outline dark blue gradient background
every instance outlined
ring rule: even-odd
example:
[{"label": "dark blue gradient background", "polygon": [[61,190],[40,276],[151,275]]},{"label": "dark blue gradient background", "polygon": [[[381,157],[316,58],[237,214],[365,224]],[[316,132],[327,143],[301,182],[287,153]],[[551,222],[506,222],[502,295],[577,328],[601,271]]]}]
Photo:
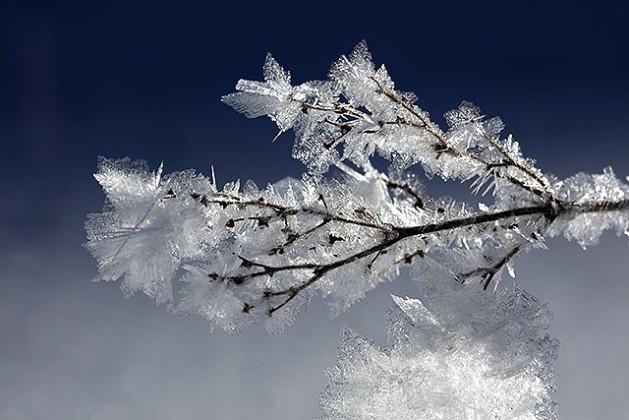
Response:
[{"label": "dark blue gradient background", "polygon": [[[528,155],[537,158],[540,167],[563,178],[578,171],[599,172],[609,164],[623,177],[629,174],[629,39],[624,2],[605,0],[593,2],[413,2],[272,2],[91,2],[4,1],[0,6],[0,178],[0,419],[311,419],[317,415],[318,394],[327,383],[323,370],[333,364],[341,325],[350,325],[381,343],[385,340],[384,315],[391,293],[414,295],[413,285],[405,278],[377,290],[345,314],[332,320],[319,300],[284,335],[270,336],[259,327],[234,336],[209,331],[201,319],[173,317],[141,295],[125,300],[115,284],[90,283],[96,264],[82,247],[84,215],[101,209],[103,196],[92,176],[97,156],[145,158],[154,168],[163,160],[167,172],[193,167],[207,174],[214,164],[219,182],[251,178],[261,184],[300,173],[301,165],[290,158],[290,134],[271,144],[276,131],[269,120],[249,121],[219,102],[220,96],[232,91],[237,78],[260,79],[265,52],[270,51],[293,74],[295,82],[324,78],[331,62],[365,37],[377,63],[385,63],[398,88],[418,92],[421,105],[442,122],[440,115],[464,99],[477,103],[488,116],[500,115]],[[598,246],[586,252],[560,239],[549,240],[550,250],[522,256],[517,264],[520,283],[550,305],[556,315],[553,331],[561,340],[558,399],[563,420],[629,419],[627,355],[629,351],[628,240],[607,234]]]}]

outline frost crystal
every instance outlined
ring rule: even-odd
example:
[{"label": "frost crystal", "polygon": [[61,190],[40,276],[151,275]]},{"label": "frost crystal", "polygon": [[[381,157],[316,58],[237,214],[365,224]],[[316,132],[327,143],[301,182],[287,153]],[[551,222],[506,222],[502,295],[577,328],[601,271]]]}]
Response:
[{"label": "frost crystal", "polygon": [[393,419],[400,420],[435,419],[486,420],[501,419],[524,420],[556,419],[550,394],[554,388],[554,374],[551,364],[556,356],[557,342],[545,335],[550,317],[546,307],[517,287],[502,290],[495,294],[451,282],[437,285],[422,284],[429,307],[418,299],[393,297],[395,304],[389,311],[388,345],[380,348],[349,329],[343,333],[337,366],[327,371],[330,383],[321,397],[321,420],[345,419],[360,420]]},{"label": "frost crystal", "polygon": [[96,257],[99,264],[99,275],[95,280],[113,280],[124,278],[122,287],[126,294],[142,291],[160,303],[170,304],[173,300],[171,281],[182,259],[198,258],[205,252],[206,228],[203,211],[189,199],[177,199],[173,191],[180,188],[207,188],[205,181],[191,172],[182,172],[163,179],[161,166],[156,173],[149,173],[144,162],[131,162],[128,158],[116,161],[101,158],[99,164],[100,171],[94,176],[103,187],[107,197],[107,204],[103,213],[90,215],[86,223],[88,242],[85,247]]},{"label": "frost crystal", "polygon": [[300,102],[306,101],[313,92],[308,84],[295,87],[290,85],[291,80],[290,73],[284,70],[270,54],[268,54],[264,65],[264,75],[265,83],[246,80],[240,80],[235,88],[240,91],[223,97],[223,101],[249,118],[254,118],[267,115],[279,126],[280,132],[284,132],[293,127],[301,110]]},{"label": "frost crystal", "polygon": [[[626,208],[629,200],[629,185],[617,178],[612,169],[607,167],[602,174],[589,175],[581,173],[555,184],[556,195],[564,201],[572,203],[575,208],[573,211],[567,211],[551,228],[550,235],[558,235],[563,234],[568,240],[575,240],[584,248],[590,245],[595,245],[604,230],[614,230],[618,235],[625,234],[629,231],[629,213]],[[584,212],[579,210],[584,208],[595,208],[601,210],[597,212]]]}]

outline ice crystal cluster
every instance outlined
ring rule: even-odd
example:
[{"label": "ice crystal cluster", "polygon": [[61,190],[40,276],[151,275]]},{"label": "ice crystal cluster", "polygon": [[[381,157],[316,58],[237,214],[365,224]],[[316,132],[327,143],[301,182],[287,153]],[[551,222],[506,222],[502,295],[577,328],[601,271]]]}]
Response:
[{"label": "ice crystal cluster", "polygon": [[[332,65],[328,80],[292,85],[290,75],[269,54],[264,65],[264,81],[239,80],[235,92],[222,98],[224,102],[248,117],[269,116],[282,132],[294,131],[293,156],[307,167],[300,180],[291,178],[260,188],[250,181],[216,185],[216,181],[190,170],[164,175],[161,167],[154,173],[139,161],[101,159],[96,177],[107,197],[104,212],[87,217],[88,249],[98,261],[98,280],[121,280],[126,295],[141,291],[180,314],[197,314],[207,319],[212,327],[234,332],[261,321],[273,333],[292,323],[301,309],[315,294],[327,300],[334,314],[345,310],[380,283],[396,277],[403,266],[411,267],[423,295],[422,300],[397,299],[390,324],[391,342],[383,350],[347,332],[340,360],[322,404],[325,418],[545,419],[553,416],[548,392],[553,388],[550,362],[554,354],[550,339],[544,337],[548,316],[545,308],[519,289],[497,287],[503,270],[514,276],[513,261],[521,252],[544,247],[544,237],[562,235],[585,246],[594,244],[604,229],[626,234],[629,227],[629,185],[608,168],[600,175],[581,174],[562,180],[541,171],[532,159],[523,156],[518,142],[510,135],[502,137],[503,124],[499,118],[486,118],[476,106],[468,102],[445,114],[448,129],[442,130],[417,103],[415,94],[398,91],[384,66],[376,68],[364,42]],[[421,181],[422,175],[469,183],[472,192],[486,195],[483,203],[473,204],[429,196]],[[174,279],[184,282],[180,293],[172,293]]]},{"label": "ice crystal cluster", "polygon": [[556,355],[557,343],[544,333],[550,320],[550,314],[546,307],[518,287],[511,287],[494,294],[485,292],[479,287],[467,287],[455,282],[435,282],[425,279],[420,281],[423,300],[393,297],[395,304],[388,312],[388,346],[380,347],[347,328],[343,333],[338,365],[328,371],[330,383],[321,398],[322,420],[379,419],[413,420],[420,419],[466,420],[471,419],[506,419],[517,420],[556,419],[550,394],[553,389],[554,375],[551,364]]}]

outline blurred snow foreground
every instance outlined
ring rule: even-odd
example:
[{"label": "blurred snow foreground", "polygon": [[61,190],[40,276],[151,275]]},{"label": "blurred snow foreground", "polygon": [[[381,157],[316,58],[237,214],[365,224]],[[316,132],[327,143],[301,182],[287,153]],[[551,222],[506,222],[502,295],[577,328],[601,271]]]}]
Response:
[{"label": "blurred snow foreground", "polygon": [[[379,284],[398,275],[401,268],[408,265],[419,287],[420,299],[392,297],[395,304],[389,314],[389,343],[381,348],[349,330],[344,332],[337,366],[329,371],[330,384],[321,397],[321,419],[555,419],[551,395],[554,379],[552,365],[558,344],[545,333],[551,316],[545,306],[511,282],[510,286],[497,285],[504,268],[514,277],[512,262],[521,252],[544,247],[544,237],[560,235],[588,247],[607,229],[626,234],[629,226],[629,186],[609,169],[598,175],[579,174],[562,181],[537,169],[533,160],[523,156],[513,136],[501,137],[502,123],[499,118],[485,118],[477,107],[467,102],[445,115],[449,128],[443,132],[417,104],[415,94],[397,91],[385,67],[375,68],[364,41],[349,56],[342,56],[331,68],[328,80],[292,85],[290,75],[269,55],[264,66],[264,82],[239,80],[236,92],[222,98],[224,102],[248,117],[268,116],[278,125],[280,134],[292,128],[295,134],[294,156],[307,166],[301,179],[287,179],[260,189],[252,182],[231,182],[219,189],[215,181],[191,170],[163,176],[161,167],[153,173],[141,162],[101,159],[96,177],[107,197],[103,213],[88,215],[86,247],[98,261],[98,280],[121,280],[126,296],[140,290],[177,313],[202,315],[214,327],[234,332],[261,321],[270,332],[282,331],[315,294],[327,300],[334,314],[345,310]],[[482,193],[490,203],[470,204],[427,196],[417,174],[422,171],[429,177],[470,182],[473,193]],[[171,281],[178,276],[185,285],[180,296],[173,296]],[[376,156],[390,163],[385,171],[373,162]]]}]

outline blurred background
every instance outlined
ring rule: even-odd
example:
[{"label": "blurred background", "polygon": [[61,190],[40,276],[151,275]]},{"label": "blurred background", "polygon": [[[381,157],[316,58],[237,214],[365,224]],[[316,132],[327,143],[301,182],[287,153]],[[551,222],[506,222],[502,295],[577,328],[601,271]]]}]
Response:
[{"label": "blurred background", "polygon": [[[0,174],[2,181],[0,210],[0,419],[314,419],[318,411],[318,395],[326,385],[324,370],[335,363],[340,327],[347,324],[383,345],[386,337],[384,313],[390,302],[389,293],[415,296],[414,285],[405,277],[379,288],[344,315],[331,319],[325,305],[316,299],[295,325],[282,335],[270,336],[260,326],[233,336],[210,331],[201,319],[173,317],[142,295],[124,299],[116,284],[91,283],[96,264],[83,248],[85,214],[101,210],[104,196],[92,176],[98,156],[146,159],[154,169],[163,160],[166,172],[191,168],[207,173],[213,164],[220,184],[237,178],[252,179],[262,185],[302,171],[301,164],[290,158],[292,139],[288,134],[271,144],[277,128],[268,120],[248,120],[220,103],[220,96],[231,92],[238,78],[259,79],[267,50],[292,73],[294,83],[325,78],[330,64],[364,38],[378,64],[385,63],[398,89],[417,92],[421,106],[442,123],[442,114],[466,99],[479,105],[487,116],[500,115],[527,155],[537,159],[539,168],[563,178],[579,171],[598,172],[610,164],[622,178],[629,174],[629,31],[626,24],[628,8],[620,1],[437,2],[315,2],[53,1],[4,1],[0,3]],[[629,248],[626,239],[607,234],[598,246],[584,252],[576,245],[557,238],[549,241],[550,250],[522,256],[516,264],[519,282],[555,311],[554,333],[561,341],[557,399],[563,420],[629,419],[629,369],[624,358],[629,352]]]}]

